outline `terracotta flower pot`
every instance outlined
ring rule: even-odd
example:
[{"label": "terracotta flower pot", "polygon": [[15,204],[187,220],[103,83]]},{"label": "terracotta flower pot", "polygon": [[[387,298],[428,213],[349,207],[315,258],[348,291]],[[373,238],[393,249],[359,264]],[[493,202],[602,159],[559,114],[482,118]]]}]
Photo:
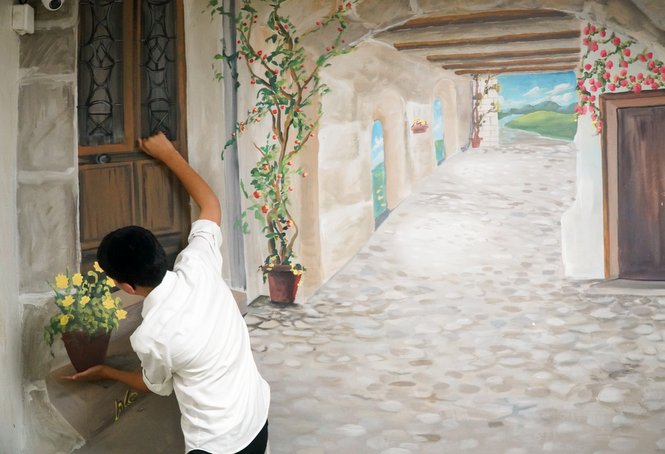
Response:
[{"label": "terracotta flower pot", "polygon": [[478,136],[473,136],[475,137],[471,137],[471,144],[472,148],[477,148],[479,147],[482,140],[482,138]]},{"label": "terracotta flower pot", "polygon": [[428,125],[412,125],[411,128],[412,133],[416,134],[425,133],[427,130],[428,129]]},{"label": "terracotta flower pot", "polygon": [[285,304],[292,304],[295,300],[299,282],[301,275],[294,275],[289,265],[275,265],[269,273],[268,278],[270,298],[271,302]]},{"label": "terracotta flower pot", "polygon": [[111,333],[110,331],[106,332],[102,331],[92,334],[78,331],[76,332],[66,332],[62,333],[62,339],[71,362],[75,369],[79,372],[86,370],[91,367],[96,365],[103,364],[107,354]]}]

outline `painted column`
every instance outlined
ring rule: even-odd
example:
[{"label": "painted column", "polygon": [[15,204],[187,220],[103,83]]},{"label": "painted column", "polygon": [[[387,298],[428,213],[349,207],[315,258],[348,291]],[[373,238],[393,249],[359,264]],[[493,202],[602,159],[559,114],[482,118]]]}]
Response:
[{"label": "painted column", "polygon": [[0,240],[0,310],[0,365],[0,386],[5,394],[0,409],[0,439],[2,443],[1,449],[7,452],[17,453],[22,451],[23,417],[21,350],[21,310],[18,293],[18,263],[17,234],[16,178],[18,105],[18,87],[19,37],[11,28],[12,2],[1,2],[0,7],[0,56],[4,67],[0,74],[0,98],[4,104],[0,112],[0,134],[2,150],[0,154]]}]

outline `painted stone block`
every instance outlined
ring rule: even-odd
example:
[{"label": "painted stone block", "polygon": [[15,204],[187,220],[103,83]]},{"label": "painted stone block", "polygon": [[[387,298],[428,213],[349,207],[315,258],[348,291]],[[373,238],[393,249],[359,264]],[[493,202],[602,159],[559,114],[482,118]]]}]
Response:
[{"label": "painted stone block", "polygon": [[74,125],[75,101],[72,84],[64,84],[57,82],[38,82],[21,86],[19,97],[19,124],[21,125],[18,143],[18,155],[19,170],[39,170],[62,171],[74,166],[77,151]]},{"label": "painted stone block", "polygon": [[62,183],[46,183],[38,185],[20,183],[18,193],[18,212],[20,267],[20,292],[48,292],[47,281],[53,279],[54,275],[67,269],[75,270],[77,261],[77,233],[76,222],[78,218],[74,188],[74,181]]},{"label": "painted stone block", "polygon": [[[48,345],[44,339],[43,332],[43,328],[52,314],[49,311],[49,305],[43,306],[38,306],[26,303],[23,307],[23,331],[22,348],[24,373],[23,378],[29,381],[34,381],[43,379],[50,371],[53,359],[51,356]],[[61,346],[59,342],[54,344],[54,351]]]},{"label": "painted stone block", "polygon": [[25,436],[26,441],[25,452],[44,453],[69,452],[83,444],[83,439],[64,419],[58,411],[51,405],[48,394],[42,381],[43,388],[36,386],[27,387],[28,391],[24,399],[26,418]]},{"label": "painted stone block", "polygon": [[34,35],[25,35],[21,37],[20,56],[19,60],[20,68],[32,68],[42,74],[70,74],[75,72],[76,66],[76,34],[73,28],[61,29],[38,30]]}]

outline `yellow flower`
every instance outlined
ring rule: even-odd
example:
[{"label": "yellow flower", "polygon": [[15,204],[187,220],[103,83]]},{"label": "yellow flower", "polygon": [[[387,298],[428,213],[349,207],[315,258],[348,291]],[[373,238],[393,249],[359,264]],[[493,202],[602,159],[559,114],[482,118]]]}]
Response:
[{"label": "yellow flower", "polygon": [[104,308],[109,309],[111,309],[115,307],[115,302],[112,297],[108,297],[104,299],[103,303],[102,303]]},{"label": "yellow flower", "polygon": [[90,300],[90,297],[86,295],[81,298],[80,303],[81,306],[85,306]]},{"label": "yellow flower", "polygon": [[127,312],[127,311],[121,309],[117,309],[119,310],[116,310],[116,315],[118,319],[118,320],[122,320],[126,318]]},{"label": "yellow flower", "polygon": [[108,277],[107,276],[106,283],[107,285],[111,287],[113,287],[115,286],[115,282],[112,278]]},{"label": "yellow flower", "polygon": [[62,301],[62,305],[65,307],[69,307],[70,306],[74,303],[74,299],[72,295],[66,295]]},{"label": "yellow flower", "polygon": [[78,287],[79,286],[81,285],[83,281],[83,276],[79,273],[77,273],[72,276],[72,281],[73,285]]},{"label": "yellow flower", "polygon": [[68,287],[69,285],[68,277],[63,274],[58,274],[55,278],[55,283],[56,287],[60,289],[64,289]]},{"label": "yellow flower", "polygon": [[97,272],[103,272],[103,269],[102,269],[97,261],[95,261],[93,265],[93,269]]},{"label": "yellow flower", "polygon": [[67,325],[68,321],[70,316],[65,314],[66,315],[62,315],[59,317],[59,321],[60,325],[64,326]]}]

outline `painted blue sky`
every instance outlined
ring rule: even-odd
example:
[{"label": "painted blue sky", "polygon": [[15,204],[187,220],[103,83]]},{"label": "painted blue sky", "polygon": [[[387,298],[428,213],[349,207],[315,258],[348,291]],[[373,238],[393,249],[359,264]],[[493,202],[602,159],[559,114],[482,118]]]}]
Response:
[{"label": "painted blue sky", "polygon": [[568,72],[527,74],[515,74],[498,76],[498,81],[500,85],[500,108],[505,111],[512,108],[519,107],[529,104],[533,105],[544,101],[551,100],[562,106],[568,105],[576,101],[576,79],[575,72]]}]

